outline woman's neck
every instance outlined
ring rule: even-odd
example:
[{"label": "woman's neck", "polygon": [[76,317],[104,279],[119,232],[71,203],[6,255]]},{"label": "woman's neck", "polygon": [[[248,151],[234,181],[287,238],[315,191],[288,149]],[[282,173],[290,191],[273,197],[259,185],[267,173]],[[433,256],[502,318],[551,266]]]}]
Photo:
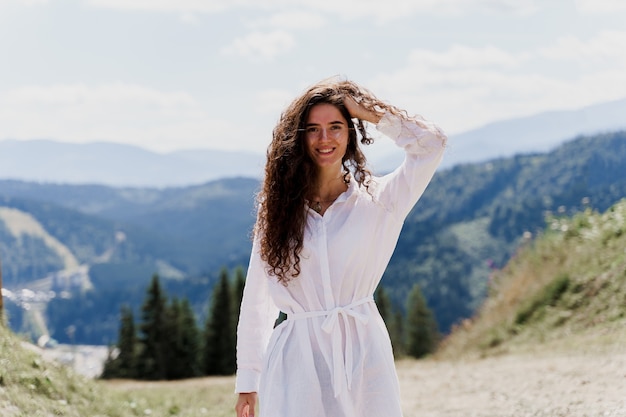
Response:
[{"label": "woman's neck", "polygon": [[318,175],[317,183],[310,198],[312,201],[327,202],[332,202],[342,193],[347,190],[347,185],[345,181],[343,172],[325,173],[321,171]]}]

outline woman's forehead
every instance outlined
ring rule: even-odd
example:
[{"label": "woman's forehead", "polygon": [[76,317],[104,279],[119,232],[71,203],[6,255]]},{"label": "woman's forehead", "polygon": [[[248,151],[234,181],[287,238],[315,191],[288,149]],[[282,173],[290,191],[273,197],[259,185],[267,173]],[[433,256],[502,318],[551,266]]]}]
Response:
[{"label": "woman's forehead", "polygon": [[345,123],[346,121],[342,113],[338,107],[332,104],[325,103],[321,103],[313,106],[310,110],[307,119],[307,123],[309,124],[313,123],[318,124],[326,124],[336,122],[341,122]]}]

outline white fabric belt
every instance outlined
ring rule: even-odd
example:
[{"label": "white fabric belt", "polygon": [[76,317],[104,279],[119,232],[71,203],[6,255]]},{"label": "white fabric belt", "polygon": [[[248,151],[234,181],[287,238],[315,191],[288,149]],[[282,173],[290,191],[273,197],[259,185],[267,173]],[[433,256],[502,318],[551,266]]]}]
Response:
[{"label": "white fabric belt", "polygon": [[[321,327],[323,331],[331,335],[332,365],[324,355],[333,376],[333,382],[334,396],[338,397],[345,388],[351,389],[353,365],[353,352],[352,333],[348,326],[348,318],[351,317],[366,325],[370,316],[356,312],[355,308],[366,303],[374,302],[373,296],[369,296],[342,307],[337,307],[328,311],[310,311],[287,314],[287,320],[297,320],[318,317],[326,317]],[[342,333],[339,324],[339,319],[340,315],[343,321],[345,330],[345,350],[342,357]]]}]

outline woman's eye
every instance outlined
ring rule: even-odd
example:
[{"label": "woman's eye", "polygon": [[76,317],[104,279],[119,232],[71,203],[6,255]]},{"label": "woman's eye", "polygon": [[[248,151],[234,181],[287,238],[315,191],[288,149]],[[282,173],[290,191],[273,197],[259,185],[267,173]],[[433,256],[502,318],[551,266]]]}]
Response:
[{"label": "woman's eye", "polygon": [[342,126],[340,125],[332,125],[330,128],[331,131],[340,131],[342,130]]},{"label": "woman's eye", "polygon": [[307,133],[317,133],[319,132],[319,128],[317,127],[308,127],[306,130]]}]

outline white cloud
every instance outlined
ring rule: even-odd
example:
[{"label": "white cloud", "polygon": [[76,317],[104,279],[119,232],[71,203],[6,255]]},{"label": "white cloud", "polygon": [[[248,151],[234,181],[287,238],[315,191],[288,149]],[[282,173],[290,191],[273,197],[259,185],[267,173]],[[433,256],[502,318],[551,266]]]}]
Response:
[{"label": "white cloud", "polygon": [[290,33],[280,30],[276,30],[271,32],[253,32],[243,37],[237,38],[229,45],[224,47],[221,52],[226,55],[232,55],[245,57],[254,60],[270,61],[277,56],[285,53],[292,49],[296,43],[294,38]]},{"label": "white cloud", "polygon": [[458,14],[469,11],[482,11],[521,15],[525,15],[536,12],[539,7],[535,0],[387,0],[383,2],[377,0],[217,0],[84,0],[87,4],[95,7],[125,10],[137,10],[182,13],[194,12],[201,13],[214,13],[227,10],[240,9],[273,11],[274,10],[295,10],[316,11],[341,16],[347,19],[367,17],[383,22],[398,18],[402,18],[417,13],[429,13],[438,15],[453,14]]},{"label": "white cloud", "polygon": [[12,7],[16,7],[21,6],[30,7],[44,5],[48,4],[50,0],[0,0],[0,9]]},{"label": "white cloud", "polygon": [[318,29],[326,25],[326,19],[321,14],[310,11],[299,10],[297,11],[293,11],[279,12],[272,15],[268,18],[260,18],[251,23],[251,27],[267,27],[275,29],[295,30],[293,29],[302,30]]},{"label": "white cloud", "polygon": [[626,10],[626,3],[622,0],[575,0],[576,9],[582,13],[608,13],[624,11]]},{"label": "white cloud", "polygon": [[[519,15],[529,15],[539,11],[540,7],[535,0],[475,0],[475,6],[486,11],[499,13]],[[458,3],[472,3],[470,2],[460,2]]]},{"label": "white cloud", "polygon": [[2,102],[11,102],[17,105],[32,105],[30,104],[60,106],[71,105],[91,106],[95,103],[105,103],[115,105],[119,103],[133,103],[137,105],[153,105],[161,108],[192,105],[194,101],[190,94],[179,92],[167,93],[137,85],[117,83],[99,86],[88,86],[84,84],[56,85],[46,87],[36,86],[23,87],[6,93]]},{"label": "white cloud", "polygon": [[255,109],[257,113],[270,116],[275,117],[281,113],[291,101],[294,97],[292,92],[286,90],[272,89],[264,90],[256,94],[255,99]]},{"label": "white cloud", "polygon": [[94,7],[114,9],[128,11],[152,11],[163,12],[186,13],[192,12],[209,13],[213,13],[229,9],[232,3],[224,0],[85,0],[86,4]]},{"label": "white cloud", "polygon": [[579,66],[584,69],[601,67],[612,68],[618,67],[626,69],[626,32],[612,31],[603,31],[591,39],[584,41],[574,36],[568,36],[559,38],[555,44],[544,48],[540,49],[539,54],[547,59],[564,61],[568,61]]},{"label": "white cloud", "polygon": [[464,68],[496,67],[511,68],[518,66],[529,57],[525,54],[513,54],[498,48],[491,46],[477,48],[461,45],[453,45],[447,52],[436,52],[424,49],[414,50],[410,53],[409,59],[413,64],[433,68],[449,69],[465,67]]},{"label": "white cloud", "polygon": [[[127,143],[158,151],[165,151],[183,148],[213,147],[222,149],[229,148],[241,148],[242,127],[234,125],[228,121],[214,119],[192,96],[184,92],[164,92],[144,86],[118,83],[94,86],[80,84],[24,87],[0,93],[0,138],[26,139],[41,138],[51,138],[70,142],[81,143],[102,140]],[[209,138],[215,141],[209,144]]]},{"label": "white cloud", "polygon": [[[575,109],[595,103],[619,99],[626,97],[626,58],[623,53],[626,48],[626,34],[621,32],[605,32],[587,41],[571,37],[560,39],[551,45],[514,54],[491,47],[477,48],[454,46],[442,52],[416,50],[412,52],[406,66],[394,72],[376,77],[371,83],[371,88],[383,98],[438,121],[452,134],[478,127],[494,120],[519,117],[555,109]],[[586,68],[567,71],[575,65],[579,67],[584,63]]]}]

